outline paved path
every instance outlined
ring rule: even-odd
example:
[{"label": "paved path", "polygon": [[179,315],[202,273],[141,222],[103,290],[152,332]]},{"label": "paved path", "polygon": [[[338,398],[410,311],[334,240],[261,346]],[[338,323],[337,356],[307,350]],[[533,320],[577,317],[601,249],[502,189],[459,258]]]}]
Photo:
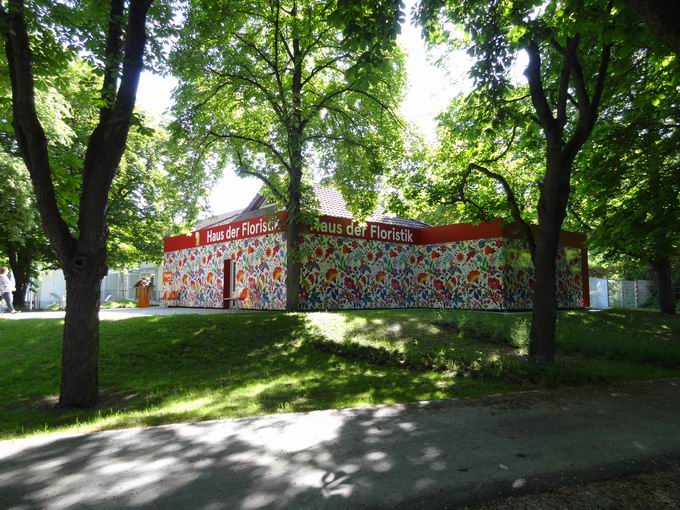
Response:
[{"label": "paved path", "polygon": [[[233,311],[220,309],[190,308],[182,308],[174,307],[170,308],[160,307],[150,307],[148,308],[131,308],[109,309],[100,309],[99,316],[101,320],[120,320],[144,316],[160,316],[190,314],[214,314],[233,313]],[[35,312],[24,312],[15,314],[5,313],[0,313],[0,320],[4,319],[11,320],[40,319],[64,319],[65,311],[37,311]]]},{"label": "paved path", "polygon": [[65,436],[43,436],[0,443],[0,508],[91,508],[226,509],[453,508],[461,502],[471,502],[501,494],[547,488],[568,481],[579,481],[645,470],[677,462],[680,457],[680,380],[486,398],[305,413]]}]

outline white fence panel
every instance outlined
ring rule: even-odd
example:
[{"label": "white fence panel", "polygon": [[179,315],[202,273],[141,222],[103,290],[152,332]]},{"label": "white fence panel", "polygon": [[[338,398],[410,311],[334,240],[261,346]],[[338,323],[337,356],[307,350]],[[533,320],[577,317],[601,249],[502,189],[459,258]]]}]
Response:
[{"label": "white fence panel", "polygon": [[594,309],[605,309],[609,308],[608,291],[608,279],[589,277],[589,286],[590,290],[589,294],[590,298],[590,307]]}]

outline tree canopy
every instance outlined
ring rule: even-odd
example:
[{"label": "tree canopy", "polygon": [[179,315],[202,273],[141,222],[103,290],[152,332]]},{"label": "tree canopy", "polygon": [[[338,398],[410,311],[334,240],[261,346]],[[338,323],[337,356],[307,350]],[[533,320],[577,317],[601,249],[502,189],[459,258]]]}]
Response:
[{"label": "tree canopy", "polygon": [[305,194],[304,180],[327,176],[344,192],[350,206],[360,214],[365,214],[376,204],[376,181],[400,154],[400,119],[396,114],[404,81],[400,54],[393,43],[401,15],[398,2],[363,2],[294,0],[290,1],[222,1],[192,0],[184,13],[186,24],[172,58],[172,69],[181,81],[176,94],[177,129],[197,143],[196,155],[212,155],[219,164],[232,163],[239,175],[256,177],[262,181],[271,197],[285,207],[288,214],[288,307],[296,309],[299,281],[299,264],[296,258],[298,232],[301,224],[309,221],[310,195]]}]

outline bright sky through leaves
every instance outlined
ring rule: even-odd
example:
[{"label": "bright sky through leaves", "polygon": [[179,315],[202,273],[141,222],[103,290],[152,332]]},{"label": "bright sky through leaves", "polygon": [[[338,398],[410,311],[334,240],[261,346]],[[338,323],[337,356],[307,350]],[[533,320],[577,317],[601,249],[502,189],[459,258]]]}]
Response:
[{"label": "bright sky through leaves", "polygon": [[[436,66],[431,60],[442,55],[436,53],[429,56],[421,37],[419,28],[411,24],[411,10],[416,0],[406,0],[407,21],[403,26],[398,41],[408,56],[407,64],[408,82],[405,99],[402,105],[402,113],[408,122],[415,124],[429,142],[435,140],[436,115],[444,110],[454,95],[472,87],[467,73],[470,60],[463,51],[458,51],[446,57],[446,70]],[[254,178],[246,179],[237,177],[232,170],[227,168],[223,176],[213,189],[209,199],[210,211],[214,214],[245,207],[260,188],[261,182]],[[159,77],[145,71],[142,76],[140,83],[137,102],[139,107],[149,111],[156,116],[161,116],[170,105],[172,89],[177,81],[170,77]]]}]

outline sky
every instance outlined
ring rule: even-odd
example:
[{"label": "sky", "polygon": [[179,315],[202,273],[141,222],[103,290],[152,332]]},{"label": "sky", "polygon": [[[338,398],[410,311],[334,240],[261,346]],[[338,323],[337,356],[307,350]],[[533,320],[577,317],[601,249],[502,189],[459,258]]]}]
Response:
[{"label": "sky", "polygon": [[[401,108],[401,113],[407,121],[418,127],[428,141],[434,141],[437,114],[444,110],[455,95],[472,87],[466,74],[471,61],[463,51],[458,51],[446,56],[446,67],[437,66],[432,62],[441,54],[427,50],[420,34],[420,29],[411,23],[411,9],[416,0],[406,0],[406,21],[397,40],[407,55],[406,65],[408,78],[407,90]],[[260,188],[261,182],[254,178],[245,179],[236,176],[232,168],[225,168],[223,176],[212,189],[209,200],[209,214],[216,214],[245,207]],[[138,106],[160,117],[172,104],[171,94],[176,82],[172,77],[161,77],[145,71],[141,77],[137,100]]]}]

